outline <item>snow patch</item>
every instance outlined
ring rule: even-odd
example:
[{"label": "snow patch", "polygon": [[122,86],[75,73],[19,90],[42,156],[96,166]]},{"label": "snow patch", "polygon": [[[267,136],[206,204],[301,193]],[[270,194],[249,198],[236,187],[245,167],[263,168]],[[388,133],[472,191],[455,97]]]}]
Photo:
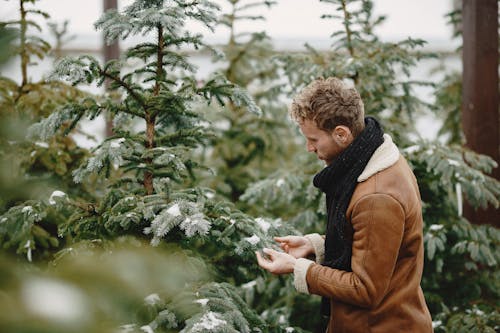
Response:
[{"label": "snow patch", "polygon": [[202,213],[196,213],[190,217],[186,217],[179,226],[185,233],[187,237],[192,237],[197,233],[200,235],[206,235],[210,229],[211,225],[210,221],[206,220]]},{"label": "snow patch", "polygon": [[140,329],[145,332],[148,333],[154,333],[154,331],[149,325],[145,325],[140,328]]},{"label": "snow patch", "polygon": [[56,200],[55,202],[54,198],[65,197],[66,195],[67,194],[61,191],[57,190],[51,194],[51,195],[49,199],[49,203],[50,205],[54,205],[56,204]]},{"label": "snow patch", "polygon": [[473,312],[478,315],[480,316],[484,316],[485,313],[481,310],[477,309],[474,309]]},{"label": "snow patch", "polygon": [[31,206],[26,206],[22,208],[22,213],[25,213],[29,215],[30,214],[33,212],[33,207]]},{"label": "snow patch", "polygon": [[460,183],[456,183],[455,186],[456,195],[457,199],[457,212],[458,216],[462,216],[463,212],[463,200],[461,184]]},{"label": "snow patch", "polygon": [[43,148],[47,148],[49,147],[48,143],[40,141],[36,142],[35,141],[35,145]]},{"label": "snow patch", "polygon": [[119,139],[112,141],[110,145],[111,148],[119,148],[121,144],[122,143],[126,141],[126,139],[124,138],[119,138]]},{"label": "snow patch", "polygon": [[245,289],[250,289],[257,285],[257,283],[254,279],[253,281],[251,281],[247,283],[241,285],[242,288]]},{"label": "snow patch", "polygon": [[435,224],[431,225],[429,229],[432,231],[438,231],[440,230],[445,226],[441,225],[440,225]]},{"label": "snow patch", "polygon": [[167,213],[168,213],[173,216],[180,216],[181,214],[179,205],[176,203],[168,209],[167,208]]},{"label": "snow patch", "polygon": [[256,218],[255,221],[264,232],[267,232],[271,226],[271,224],[263,219],[263,218],[258,217],[260,218]]},{"label": "snow patch", "polygon": [[145,304],[153,305],[159,302],[160,302],[160,298],[158,294],[156,292],[145,297],[144,300],[147,303]]},{"label": "snow patch", "polygon": [[206,305],[209,301],[209,299],[205,299],[207,298],[203,299],[198,299],[193,302],[203,305],[201,306],[206,306]]},{"label": "snow patch", "polygon": [[421,147],[418,145],[415,145],[408,147],[402,150],[405,152],[411,155],[412,154],[413,154],[420,150]]},{"label": "snow patch", "polygon": [[85,321],[91,312],[87,305],[84,295],[76,288],[64,282],[43,278],[36,278],[27,281],[23,286],[21,292],[22,300],[29,311],[36,315],[55,321],[66,323],[76,324],[75,321]]},{"label": "snow patch", "polygon": [[28,240],[25,245],[24,248],[28,249],[27,250],[27,258],[29,262],[32,262],[32,253],[31,244],[31,240]]},{"label": "snow patch", "polygon": [[200,321],[193,326],[193,332],[206,332],[206,330],[212,330],[227,323],[225,320],[221,319],[218,318],[216,313],[210,311],[206,313],[205,313],[200,320]]},{"label": "snow patch", "polygon": [[254,234],[250,237],[247,237],[243,239],[251,244],[254,245],[255,245],[260,242],[260,238]]},{"label": "snow patch", "polygon": [[120,333],[131,333],[135,331],[136,325],[134,324],[126,324],[121,326],[120,327]]}]

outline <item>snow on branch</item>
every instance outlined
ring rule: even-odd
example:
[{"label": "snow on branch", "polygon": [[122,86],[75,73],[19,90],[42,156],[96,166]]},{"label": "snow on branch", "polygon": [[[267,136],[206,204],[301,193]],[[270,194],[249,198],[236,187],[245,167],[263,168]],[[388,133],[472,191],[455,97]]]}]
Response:
[{"label": "snow on branch", "polygon": [[195,203],[183,200],[181,200],[174,203],[167,208],[163,209],[153,220],[150,226],[144,229],[144,234],[152,234],[153,238],[151,242],[155,246],[159,244],[162,238],[170,232],[173,228],[177,226],[184,232],[187,237],[192,237],[196,234],[202,236],[207,234],[211,227],[211,223],[205,216],[202,211],[203,207]]},{"label": "snow on branch", "polygon": [[99,77],[101,69],[97,60],[91,56],[86,55],[75,58],[66,57],[62,59],[56,64],[54,69],[48,79],[62,79],[70,82],[74,85],[84,82],[88,84],[92,82]]},{"label": "snow on branch", "polygon": [[66,122],[73,119],[75,110],[73,109],[72,105],[68,105],[53,113],[47,118],[43,119],[39,122],[34,124],[28,128],[27,134],[27,138],[31,140],[35,140],[39,139],[45,141],[54,136],[59,128]]},{"label": "snow on branch", "polygon": [[117,167],[122,165],[124,160],[123,156],[131,154],[132,149],[125,144],[126,140],[125,138],[115,139],[106,141],[97,148],[93,156],[89,158],[87,162],[77,169],[73,171],[73,179],[76,183],[80,183],[88,176],[93,173],[100,172],[103,167],[108,166],[108,168],[110,163]]},{"label": "snow on branch", "polygon": [[140,34],[144,35],[151,31],[160,27],[175,38],[179,37],[181,33],[181,29],[188,18],[193,19],[202,23],[206,26],[212,29],[217,19],[216,11],[220,8],[215,4],[206,0],[187,3],[184,1],[158,1],[146,3],[141,0],[136,0],[122,12],[111,10],[104,13],[101,17],[94,25],[96,29],[103,31],[107,43],[110,44],[117,39],[124,39],[131,35],[135,35]]}]

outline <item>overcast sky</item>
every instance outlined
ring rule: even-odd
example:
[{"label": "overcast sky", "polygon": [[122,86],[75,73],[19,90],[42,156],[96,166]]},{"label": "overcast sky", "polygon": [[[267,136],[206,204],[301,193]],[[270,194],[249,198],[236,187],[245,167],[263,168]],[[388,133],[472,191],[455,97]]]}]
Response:
[{"label": "overcast sky", "polygon": [[[451,35],[451,28],[447,26],[444,16],[451,8],[451,0],[375,0],[375,13],[387,15],[388,19],[378,31],[381,37],[391,39],[401,39],[409,36],[429,40],[448,40]],[[315,0],[277,0],[278,4],[269,9],[261,8],[258,12],[266,17],[267,21],[251,22],[239,25],[242,31],[265,31],[272,37],[279,39],[302,39],[327,38],[335,28],[331,20],[323,20],[319,17],[325,13],[332,13],[335,7]],[[61,22],[68,18],[70,22],[70,30],[72,34],[83,35],[96,34],[93,27],[93,23],[102,13],[102,0],[41,0],[36,3],[36,7],[50,13],[52,21]],[[0,21],[16,18],[17,12],[18,0],[1,0]],[[215,34],[215,38],[224,38],[227,33],[224,29],[218,29]],[[131,2],[130,0],[119,0],[119,5],[123,6]],[[228,2],[224,0],[218,0],[214,2],[224,5]]]}]

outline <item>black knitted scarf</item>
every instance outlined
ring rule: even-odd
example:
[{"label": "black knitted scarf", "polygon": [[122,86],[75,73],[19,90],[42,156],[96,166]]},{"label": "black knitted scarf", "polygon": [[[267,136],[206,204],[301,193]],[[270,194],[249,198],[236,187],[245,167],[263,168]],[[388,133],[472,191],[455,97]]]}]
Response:
[{"label": "black knitted scarf", "polygon": [[[347,208],[357,183],[357,179],[364,169],[375,151],[383,142],[383,131],[377,120],[371,117],[365,117],[365,128],[354,140],[334,161],[315,176],[313,181],[314,185],[326,194],[327,216],[327,223],[325,243],[325,258],[322,265],[346,271],[351,271],[352,237],[346,232],[350,226],[346,218]],[[326,297],[322,299],[322,314],[329,316],[329,301]]]}]

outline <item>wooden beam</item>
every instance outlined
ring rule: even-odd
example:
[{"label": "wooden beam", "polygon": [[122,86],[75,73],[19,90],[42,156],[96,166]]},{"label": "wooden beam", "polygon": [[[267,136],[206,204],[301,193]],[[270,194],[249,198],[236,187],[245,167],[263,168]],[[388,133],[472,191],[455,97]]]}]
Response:
[{"label": "wooden beam", "polygon": [[[463,76],[462,125],[466,139],[466,146],[476,152],[490,156],[498,163],[500,159],[499,106],[499,86],[498,63],[499,59],[498,8],[498,0],[462,0],[463,47]],[[467,204],[464,208],[464,213],[471,223],[500,225],[500,215],[499,210],[492,207],[486,210],[479,209],[475,210]],[[500,168],[496,167],[493,173],[493,177],[500,181]]]}]

